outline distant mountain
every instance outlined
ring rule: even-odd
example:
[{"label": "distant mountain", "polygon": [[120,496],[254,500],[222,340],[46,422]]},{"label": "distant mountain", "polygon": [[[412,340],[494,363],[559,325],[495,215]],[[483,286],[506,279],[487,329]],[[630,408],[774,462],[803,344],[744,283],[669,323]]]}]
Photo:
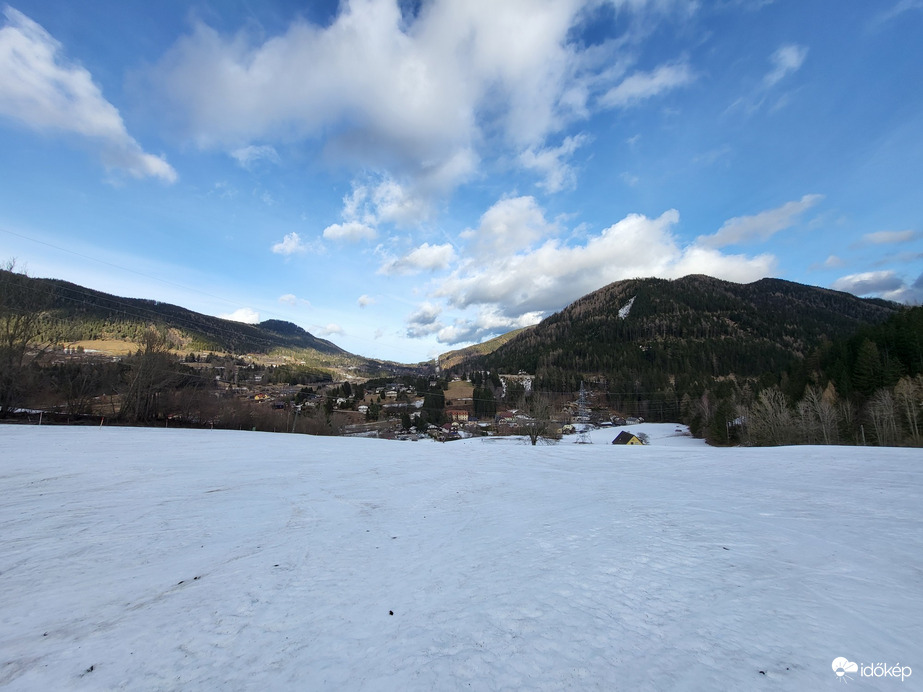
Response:
[{"label": "distant mountain", "polygon": [[330,355],[345,356],[349,354],[331,342],[315,337],[296,325],[278,320],[269,320],[259,324],[248,324],[202,314],[174,305],[153,300],[119,297],[60,280],[33,279],[52,286],[51,317],[65,324],[71,338],[133,337],[138,330],[143,330],[150,323],[161,324],[178,331],[188,340],[191,349],[212,350],[234,353],[267,353],[278,348],[307,349]]},{"label": "distant mountain", "polygon": [[902,307],[880,299],[861,299],[849,294],[776,279],[765,279],[749,284],[739,284],[694,274],[677,280],[638,279],[615,282],[582,298],[485,355],[471,355],[456,365],[456,369],[488,369],[512,372],[523,370],[537,375],[540,387],[565,392],[577,389],[582,379],[604,379],[610,391],[647,393],[690,390],[695,382],[710,378],[778,376],[794,359],[806,357],[821,342],[850,336],[862,326],[882,322]]},{"label": "distant mountain", "polygon": [[527,327],[515,330],[481,343],[441,354],[436,361],[441,369],[449,369],[453,367],[464,363],[474,358],[492,353],[500,347],[526,330],[531,329],[531,327]]},{"label": "distant mountain", "polygon": [[287,355],[312,365],[333,368],[353,368],[369,374],[412,371],[417,368],[369,359],[349,353],[331,342],[313,335],[295,324],[279,320],[267,320],[257,324],[247,324],[202,314],[174,305],[153,300],[119,297],[60,280],[27,278],[34,293],[45,295],[42,320],[45,337],[59,341],[71,341],[108,339],[138,342],[150,324],[168,329],[183,351],[210,351],[233,354],[274,354]]}]

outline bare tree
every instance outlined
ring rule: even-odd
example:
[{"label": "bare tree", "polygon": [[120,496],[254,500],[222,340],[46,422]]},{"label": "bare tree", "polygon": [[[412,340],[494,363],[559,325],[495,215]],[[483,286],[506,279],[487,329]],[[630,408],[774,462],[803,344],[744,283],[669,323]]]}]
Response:
[{"label": "bare tree", "polygon": [[164,394],[175,386],[179,379],[175,366],[177,360],[170,351],[170,343],[165,331],[150,327],[145,333],[140,347],[134,356],[128,360],[130,368],[126,389],[123,396],[121,412],[121,416],[132,422],[144,422],[156,419],[163,412]]},{"label": "bare tree", "polygon": [[[836,411],[839,423],[839,430],[846,439],[857,438],[858,434],[856,429],[857,421],[857,414],[855,405],[849,399],[841,399],[836,406]],[[855,439],[858,445],[859,440]]]},{"label": "bare tree", "polygon": [[903,415],[912,444],[921,445],[920,420],[921,407],[920,403],[923,399],[923,375],[918,375],[914,378],[902,377],[895,387],[894,392],[898,407]]},{"label": "bare tree", "polygon": [[11,260],[0,268],[0,415],[8,414],[20,407],[24,395],[28,390],[28,373],[27,364],[30,358],[45,349],[35,342],[40,332],[42,312],[50,306],[52,290],[44,284],[32,280],[24,273],[15,272],[15,262]]},{"label": "bare tree", "polygon": [[797,408],[802,426],[802,432],[805,442],[812,444],[818,442],[825,444],[831,444],[838,441],[838,432],[837,428],[839,416],[836,405],[836,393],[831,384],[823,393],[818,388],[811,386],[806,387],[804,397],[799,403]]},{"label": "bare tree", "polygon": [[872,425],[877,443],[882,446],[894,445],[898,442],[897,409],[895,399],[891,390],[883,388],[876,391],[866,405],[866,413]]},{"label": "bare tree", "polygon": [[795,409],[798,419],[802,442],[809,444],[816,444],[819,438],[820,433],[820,429],[814,414],[813,403],[806,392],[805,397],[798,402]]},{"label": "bare tree", "polygon": [[66,412],[72,415],[90,412],[92,399],[96,396],[114,390],[119,378],[118,365],[82,362],[71,362],[47,368],[47,379],[59,400],[63,399]]},{"label": "bare tree", "polygon": [[534,447],[540,440],[544,443],[551,443],[557,440],[556,430],[551,420],[551,412],[552,408],[550,399],[545,393],[534,391],[523,396],[521,408],[525,411],[528,417],[519,427],[524,430],[530,442]]},{"label": "bare tree", "polygon": [[839,434],[840,416],[840,410],[838,406],[838,399],[836,389],[831,381],[824,391],[817,405],[816,412],[826,444],[838,444],[840,440]]},{"label": "bare tree", "polygon": [[793,426],[794,420],[783,393],[776,387],[763,391],[749,411],[748,418],[748,429],[751,442],[758,445],[782,445],[791,443],[793,438]]}]

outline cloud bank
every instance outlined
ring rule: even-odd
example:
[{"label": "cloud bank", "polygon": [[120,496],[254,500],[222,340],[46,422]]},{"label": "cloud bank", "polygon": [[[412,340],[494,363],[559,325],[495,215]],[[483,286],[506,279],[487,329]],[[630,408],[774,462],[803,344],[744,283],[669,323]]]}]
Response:
[{"label": "cloud bank", "polygon": [[416,220],[428,214],[432,200],[475,176],[484,152],[505,148],[524,169],[537,172],[545,189],[552,192],[574,185],[568,158],[588,140],[581,133],[563,137],[556,146],[547,140],[600,109],[629,107],[690,83],[696,78],[685,59],[624,75],[638,57],[633,49],[645,16],[681,10],[680,17],[693,13],[697,4],[681,0],[614,0],[610,3],[625,21],[625,36],[590,47],[576,41],[573,32],[598,5],[584,0],[432,1],[412,11],[395,0],[344,0],[330,25],[322,26],[296,18],[279,35],[266,36],[252,27],[229,36],[198,20],[148,72],[147,82],[162,110],[162,120],[200,148],[226,150],[245,165],[264,153],[267,141],[322,140],[328,159],[360,171],[386,174],[399,184],[406,204],[380,216]]}]

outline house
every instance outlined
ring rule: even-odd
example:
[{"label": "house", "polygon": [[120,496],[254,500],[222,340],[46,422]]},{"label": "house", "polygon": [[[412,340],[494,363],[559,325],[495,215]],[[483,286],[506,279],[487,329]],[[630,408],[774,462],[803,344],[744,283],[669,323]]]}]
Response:
[{"label": "house", "polygon": [[469,413],[467,409],[461,408],[446,408],[446,415],[454,422],[467,422],[469,419]]},{"label": "house", "polygon": [[643,445],[643,442],[635,435],[626,431],[622,431],[612,442],[612,444],[619,445]]},{"label": "house", "polygon": [[497,422],[502,424],[504,423],[508,424],[513,422],[517,416],[517,411],[513,410],[509,410],[505,411],[501,411],[496,413],[495,418]]}]

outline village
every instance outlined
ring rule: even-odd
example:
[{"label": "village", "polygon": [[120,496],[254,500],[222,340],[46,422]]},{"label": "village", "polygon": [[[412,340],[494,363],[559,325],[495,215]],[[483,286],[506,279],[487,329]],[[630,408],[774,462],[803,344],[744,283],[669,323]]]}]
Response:
[{"label": "village", "polygon": [[[590,427],[615,428],[643,423],[644,418],[624,416],[596,402],[597,393],[583,390],[575,399],[531,392],[532,376],[524,373],[499,376],[505,393],[508,383],[518,385],[519,397],[501,397],[494,401],[486,414],[475,403],[475,384],[456,376],[445,382],[433,376],[427,383],[430,390],[446,386],[435,417],[420,386],[397,380],[386,384],[344,381],[319,384],[312,387],[264,384],[257,375],[250,387],[236,386],[234,390],[237,396],[285,413],[294,422],[298,416],[327,415],[333,428],[344,436],[413,441],[428,437],[443,442],[482,436],[530,436],[549,441],[568,436],[582,437]],[[643,434],[636,436],[626,430],[612,441],[616,444],[644,444]],[[538,406],[531,400],[541,398]]]},{"label": "village", "polygon": [[[603,393],[584,389],[570,395],[533,391],[534,375],[521,371],[515,374],[468,373],[463,376],[440,373],[438,368],[421,369],[415,374],[370,379],[346,370],[335,375],[286,358],[172,352],[172,359],[181,360],[181,374],[169,368],[156,376],[176,388],[172,394],[157,394],[172,399],[160,420],[164,426],[229,428],[416,441],[428,438],[443,442],[486,436],[520,436],[545,443],[571,436],[577,441],[587,441],[589,428],[623,427],[645,422],[643,418],[629,416],[606,405]],[[126,399],[118,383],[124,359],[131,356],[124,343],[85,342],[47,351],[48,365],[81,381],[94,380],[109,393],[92,396],[90,387],[65,402],[45,401],[41,408],[49,421],[62,416],[72,423],[82,419],[116,422]],[[644,444],[644,436],[625,431],[612,442],[619,444]]]}]

